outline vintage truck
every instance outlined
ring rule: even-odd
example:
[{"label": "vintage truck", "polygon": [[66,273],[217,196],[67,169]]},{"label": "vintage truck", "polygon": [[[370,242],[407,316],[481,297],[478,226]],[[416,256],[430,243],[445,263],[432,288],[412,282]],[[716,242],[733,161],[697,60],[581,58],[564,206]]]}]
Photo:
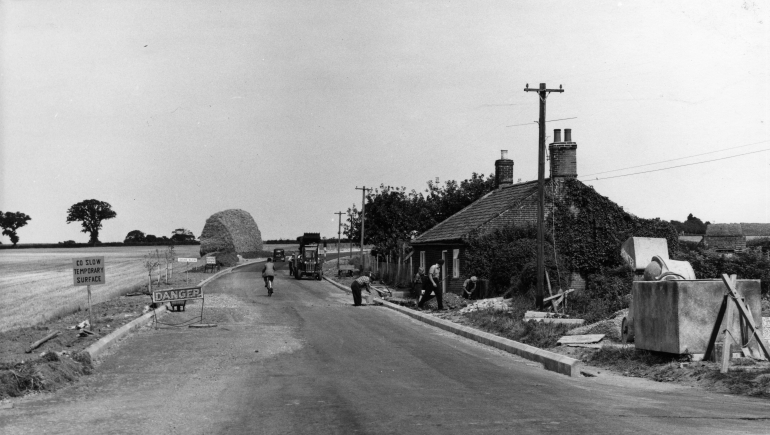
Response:
[{"label": "vintage truck", "polygon": [[322,280],[323,272],[322,267],[323,263],[321,241],[320,233],[304,233],[304,235],[297,238],[299,246],[299,250],[292,260],[293,264],[294,277],[299,280],[304,276],[310,276],[318,280]]},{"label": "vintage truck", "polygon": [[273,261],[276,262],[282,262],[286,261],[284,249],[274,249],[273,252]]}]

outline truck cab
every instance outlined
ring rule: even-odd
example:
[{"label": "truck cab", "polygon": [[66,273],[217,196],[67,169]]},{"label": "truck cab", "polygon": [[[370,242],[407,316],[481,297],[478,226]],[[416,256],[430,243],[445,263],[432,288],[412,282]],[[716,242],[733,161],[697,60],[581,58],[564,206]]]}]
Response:
[{"label": "truck cab", "polygon": [[274,249],[273,252],[273,261],[276,262],[280,261],[282,262],[286,261],[286,259],[284,249]]},{"label": "truck cab", "polygon": [[297,238],[299,245],[299,250],[293,259],[293,263],[294,275],[296,279],[300,279],[304,276],[310,276],[320,281],[323,275],[323,259],[321,255],[322,250],[320,233],[304,233],[304,235]]}]

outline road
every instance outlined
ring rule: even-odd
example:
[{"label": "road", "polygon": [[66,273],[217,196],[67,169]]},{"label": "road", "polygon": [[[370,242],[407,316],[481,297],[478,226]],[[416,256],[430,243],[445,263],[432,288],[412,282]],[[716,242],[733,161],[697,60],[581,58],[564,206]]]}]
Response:
[{"label": "road", "polygon": [[[221,277],[206,287],[205,322],[218,324],[216,328],[196,329],[167,327],[143,329],[112,349],[102,360],[94,373],[55,393],[30,396],[15,402],[14,409],[0,410],[0,434],[420,434],[571,433],[602,434],[636,433],[718,433],[723,434],[770,433],[770,405],[767,401],[709,393],[667,384],[609,376],[574,379],[548,372],[533,363],[428,326],[386,308],[374,306],[352,307],[352,297],[324,281],[294,280],[281,270],[275,282],[275,294],[268,298],[258,271],[261,265],[256,263]],[[164,322],[177,322],[198,314],[199,306],[188,306],[188,311],[164,316]]]}]

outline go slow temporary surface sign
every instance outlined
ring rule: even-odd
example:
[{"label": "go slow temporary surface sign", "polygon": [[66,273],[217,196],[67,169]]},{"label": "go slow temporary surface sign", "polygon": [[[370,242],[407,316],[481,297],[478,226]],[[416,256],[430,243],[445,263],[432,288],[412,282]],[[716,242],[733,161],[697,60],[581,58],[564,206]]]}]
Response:
[{"label": "go slow temporary surface sign", "polygon": [[153,302],[158,303],[176,301],[195,299],[203,299],[202,287],[189,287],[189,288],[155,290],[153,290],[152,297]]},{"label": "go slow temporary surface sign", "polygon": [[90,257],[75,259],[73,259],[73,275],[74,285],[77,286],[98,285],[106,283],[105,265],[104,256],[96,256],[94,257]]}]

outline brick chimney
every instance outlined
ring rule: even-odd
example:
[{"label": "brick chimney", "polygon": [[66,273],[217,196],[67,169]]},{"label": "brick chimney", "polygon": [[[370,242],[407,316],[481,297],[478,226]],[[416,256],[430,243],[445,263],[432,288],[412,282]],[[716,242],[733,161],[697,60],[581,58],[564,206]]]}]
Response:
[{"label": "brick chimney", "polygon": [[561,129],[554,129],[554,142],[549,145],[551,178],[562,177],[577,177],[577,169],[576,154],[577,144],[571,140],[571,129],[564,129],[564,141],[561,140]]},{"label": "brick chimney", "polygon": [[501,150],[501,159],[495,161],[495,187],[498,188],[513,184],[513,176],[514,162],[507,158],[507,150]]}]

